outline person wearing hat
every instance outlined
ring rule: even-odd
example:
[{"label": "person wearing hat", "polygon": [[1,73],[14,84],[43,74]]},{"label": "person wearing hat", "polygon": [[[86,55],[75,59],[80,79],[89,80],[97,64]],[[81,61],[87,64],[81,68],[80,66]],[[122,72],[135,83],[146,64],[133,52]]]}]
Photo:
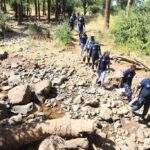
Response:
[{"label": "person wearing hat", "polygon": [[137,101],[132,104],[131,105],[131,112],[134,112],[138,110],[143,106],[144,106],[143,112],[141,116],[144,121],[146,115],[147,115],[150,105],[150,77],[148,78],[143,79],[140,83],[139,83],[135,89],[133,94],[133,98],[135,98],[137,93],[139,92],[138,96]]},{"label": "person wearing hat", "polygon": [[110,73],[110,53],[111,52],[108,51],[104,52],[104,54],[99,58],[98,63],[98,80],[97,80],[101,87],[105,86],[104,85],[104,81],[107,73],[107,69]]}]

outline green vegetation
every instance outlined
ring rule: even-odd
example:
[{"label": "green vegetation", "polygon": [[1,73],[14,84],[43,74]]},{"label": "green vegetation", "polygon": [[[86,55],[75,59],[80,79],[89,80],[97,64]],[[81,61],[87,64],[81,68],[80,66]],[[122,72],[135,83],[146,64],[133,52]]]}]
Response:
[{"label": "green vegetation", "polygon": [[30,24],[28,27],[28,28],[30,32],[31,36],[35,36],[38,35],[43,36],[49,38],[49,34],[50,36],[49,30],[41,27],[34,23],[35,24]]},{"label": "green vegetation", "polygon": [[129,49],[138,51],[142,50],[143,53],[147,55],[150,55],[150,8],[150,3],[146,3],[145,5],[138,7],[134,7],[130,10],[129,15],[127,18],[124,12],[119,14],[116,19],[114,24],[111,30],[112,36],[113,34],[115,44],[118,46],[122,47],[126,47]]},{"label": "green vegetation", "polygon": [[5,32],[7,28],[7,23],[10,19],[10,18],[7,14],[1,13],[0,14],[0,28],[3,38],[5,33]]},{"label": "green vegetation", "polygon": [[57,41],[57,42],[61,44],[62,43],[65,45],[70,45],[71,43],[72,31],[71,33],[70,29],[66,23],[65,23],[58,25],[55,29],[55,31],[54,36]]}]

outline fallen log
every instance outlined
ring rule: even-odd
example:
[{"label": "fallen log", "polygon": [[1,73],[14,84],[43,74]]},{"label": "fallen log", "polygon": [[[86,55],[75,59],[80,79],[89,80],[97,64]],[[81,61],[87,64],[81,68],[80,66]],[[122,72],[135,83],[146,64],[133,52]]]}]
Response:
[{"label": "fallen log", "polygon": [[89,140],[88,142],[87,138],[78,138],[69,140],[65,140],[60,137],[56,136],[51,136],[42,141],[40,145],[39,146],[38,150],[60,150],[58,149],[62,150],[75,149],[81,149],[81,148],[85,150],[87,150],[89,147]]},{"label": "fallen log", "polygon": [[53,120],[48,120],[44,122],[38,123],[25,124],[16,126],[0,127],[0,149],[3,150],[14,150],[19,148],[23,145],[29,144],[33,142],[42,140],[51,135],[57,135],[61,137],[81,137],[79,136],[83,134],[81,133],[94,133],[96,129],[97,124],[96,123],[94,120],[82,120],[62,119],[55,119]]},{"label": "fallen log", "polygon": [[110,58],[113,60],[116,60],[123,61],[133,64],[135,64],[136,65],[138,69],[143,69],[147,71],[149,71],[150,69],[150,67],[143,63],[139,60],[136,58],[133,59],[135,60],[128,58],[118,55],[114,55]]}]

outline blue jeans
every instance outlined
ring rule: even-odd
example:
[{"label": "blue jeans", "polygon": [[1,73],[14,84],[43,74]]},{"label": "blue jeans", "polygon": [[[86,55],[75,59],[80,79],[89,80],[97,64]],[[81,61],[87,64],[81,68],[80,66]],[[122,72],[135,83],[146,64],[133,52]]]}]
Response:
[{"label": "blue jeans", "polygon": [[125,83],[123,86],[125,89],[125,94],[130,101],[132,97],[132,93],[131,86],[130,85]]},{"label": "blue jeans", "polygon": [[142,98],[138,98],[137,104],[136,102],[135,105],[132,106],[131,111],[134,112],[138,110],[143,106],[144,106],[142,117],[144,118],[146,115],[149,109],[150,105],[150,99],[146,99],[141,97]]},{"label": "blue jeans", "polygon": [[81,43],[80,47],[81,45],[81,57],[83,57],[84,52],[85,44]]},{"label": "blue jeans", "polygon": [[105,85],[104,84],[104,82],[107,72],[106,70],[98,70],[98,82],[101,82],[101,86]]}]

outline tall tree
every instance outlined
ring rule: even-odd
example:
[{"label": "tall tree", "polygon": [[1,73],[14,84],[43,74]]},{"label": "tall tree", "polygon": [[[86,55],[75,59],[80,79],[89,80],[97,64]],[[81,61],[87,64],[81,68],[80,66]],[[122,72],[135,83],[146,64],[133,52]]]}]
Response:
[{"label": "tall tree", "polygon": [[50,23],[51,10],[51,0],[46,1],[48,2],[48,22]]},{"label": "tall tree", "polygon": [[107,30],[109,28],[110,16],[110,10],[111,4],[111,0],[105,0],[105,6],[104,19],[104,30]]},{"label": "tall tree", "polygon": [[40,1],[38,0],[38,18],[40,21]]},{"label": "tall tree", "polygon": [[35,21],[37,18],[38,9],[37,6],[37,0],[34,0],[35,13]]},{"label": "tall tree", "polygon": [[126,17],[128,17],[129,13],[130,6],[133,4],[134,0],[128,0],[126,10]]},{"label": "tall tree", "polygon": [[86,11],[87,7],[86,8],[87,4],[87,0],[82,0],[83,7],[84,11],[84,15],[86,15]]},{"label": "tall tree", "polygon": [[58,7],[59,3],[59,2],[60,1],[56,0],[55,9],[55,17],[56,21],[58,21],[59,13],[59,9],[58,11],[59,7],[58,9],[59,5]]},{"label": "tall tree", "polygon": [[18,4],[18,25],[21,25],[23,20],[23,4],[22,0],[18,0],[17,6]]},{"label": "tall tree", "polygon": [[43,0],[43,15],[46,15],[46,9],[45,4],[46,6],[46,0]]}]

